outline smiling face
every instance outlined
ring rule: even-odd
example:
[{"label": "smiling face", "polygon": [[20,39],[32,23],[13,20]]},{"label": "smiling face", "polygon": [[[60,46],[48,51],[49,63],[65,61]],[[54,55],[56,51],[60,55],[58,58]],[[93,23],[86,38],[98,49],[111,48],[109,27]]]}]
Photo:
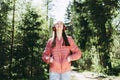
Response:
[{"label": "smiling face", "polygon": [[58,21],[55,25],[56,31],[62,31],[63,29],[63,25],[64,25],[62,21]]}]

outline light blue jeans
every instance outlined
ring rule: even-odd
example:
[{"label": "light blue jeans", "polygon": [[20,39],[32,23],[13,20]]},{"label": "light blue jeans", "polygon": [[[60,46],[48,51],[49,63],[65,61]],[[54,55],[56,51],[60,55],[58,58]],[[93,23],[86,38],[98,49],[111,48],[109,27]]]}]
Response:
[{"label": "light blue jeans", "polygon": [[62,73],[50,72],[50,80],[71,80],[71,71],[67,71],[69,72]]}]

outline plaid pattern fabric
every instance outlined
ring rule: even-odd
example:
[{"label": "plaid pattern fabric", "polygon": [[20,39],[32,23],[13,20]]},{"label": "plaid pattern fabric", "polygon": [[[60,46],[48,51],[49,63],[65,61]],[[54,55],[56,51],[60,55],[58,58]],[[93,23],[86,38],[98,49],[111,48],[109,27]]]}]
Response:
[{"label": "plaid pattern fabric", "polygon": [[[81,52],[77,45],[75,43],[72,37],[69,36],[67,37],[70,44],[70,46],[64,46],[62,45],[63,41],[63,38],[59,40],[60,39],[56,38],[56,46],[53,48],[51,48],[51,46],[53,39],[52,38],[48,40],[48,41],[42,56],[43,61],[49,64],[49,62],[50,64],[50,71],[60,73],[66,72],[71,70],[71,62],[68,62],[67,58],[70,57],[70,61],[78,60],[81,56]],[[51,64],[50,62],[50,58],[52,55],[53,59],[53,61]],[[72,54],[70,54],[70,51],[72,51]],[[49,58],[46,58],[47,57]]]}]

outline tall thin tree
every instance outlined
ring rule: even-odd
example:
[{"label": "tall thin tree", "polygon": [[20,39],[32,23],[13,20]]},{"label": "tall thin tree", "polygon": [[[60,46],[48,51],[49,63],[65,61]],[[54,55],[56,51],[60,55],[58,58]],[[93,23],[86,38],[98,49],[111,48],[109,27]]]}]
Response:
[{"label": "tall thin tree", "polygon": [[15,21],[15,4],[16,0],[14,0],[13,3],[13,11],[12,24],[12,28],[11,33],[12,31],[11,36],[11,49],[10,62],[10,70],[9,68],[10,71],[9,73],[10,77],[11,80],[12,76],[12,60],[14,49],[13,51],[14,45],[14,33]]}]

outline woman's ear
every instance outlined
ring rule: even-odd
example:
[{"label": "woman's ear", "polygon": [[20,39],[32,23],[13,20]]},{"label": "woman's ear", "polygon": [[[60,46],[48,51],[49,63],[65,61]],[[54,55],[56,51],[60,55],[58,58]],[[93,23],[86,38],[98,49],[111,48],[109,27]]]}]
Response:
[{"label": "woman's ear", "polygon": [[63,29],[65,31],[67,29],[65,25],[64,24]]}]

